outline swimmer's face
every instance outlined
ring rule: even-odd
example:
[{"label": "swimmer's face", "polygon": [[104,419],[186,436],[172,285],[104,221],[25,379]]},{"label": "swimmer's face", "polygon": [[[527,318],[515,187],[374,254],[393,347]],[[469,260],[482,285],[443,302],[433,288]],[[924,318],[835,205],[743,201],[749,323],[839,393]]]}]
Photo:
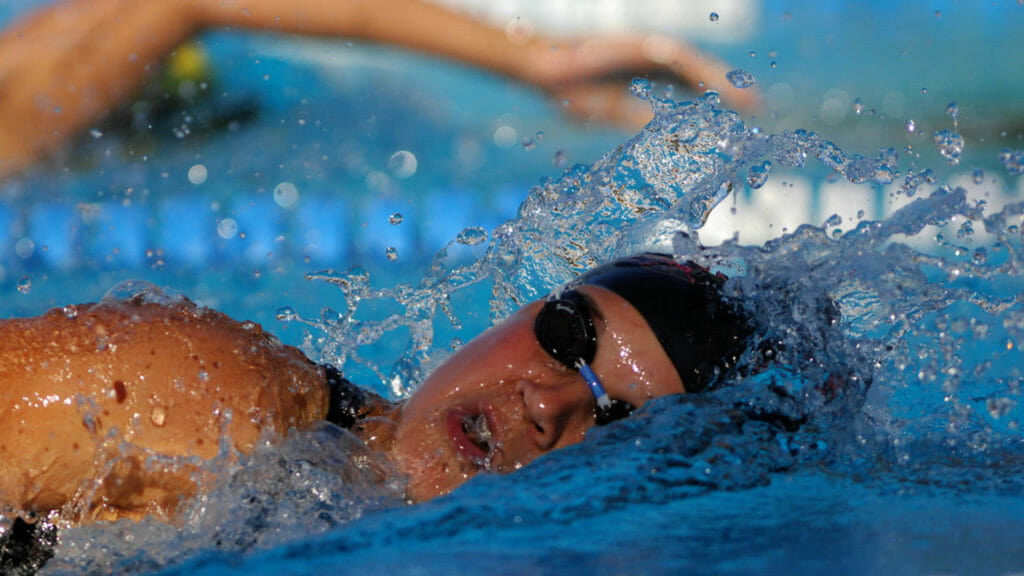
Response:
[{"label": "swimmer's face", "polygon": [[[533,323],[544,302],[534,302],[468,343],[431,374],[403,407],[391,452],[399,469],[409,477],[408,495],[416,502],[445,494],[481,471],[509,472],[520,468],[544,453],[582,441],[585,432],[595,424],[596,401],[581,375],[549,356],[536,340]],[[597,286],[578,287],[592,305],[598,341],[596,355],[591,366],[611,397],[639,407],[651,398],[685,392],[675,368],[638,311],[616,294]]]}]

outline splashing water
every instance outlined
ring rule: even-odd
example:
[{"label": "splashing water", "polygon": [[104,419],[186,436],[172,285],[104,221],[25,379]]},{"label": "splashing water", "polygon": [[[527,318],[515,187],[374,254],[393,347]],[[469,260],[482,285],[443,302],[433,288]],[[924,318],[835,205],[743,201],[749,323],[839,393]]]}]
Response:
[{"label": "splashing water", "polygon": [[[469,228],[436,255],[419,283],[376,288],[366,270],[322,271],[308,277],[337,287],[346,307],[306,320],[288,309],[278,317],[308,324],[322,336],[307,339],[307,353],[353,372],[372,373],[397,398],[410,394],[432,368],[451,353],[453,338],[436,335],[462,329],[461,318],[481,312],[457,296],[482,288],[489,295],[487,312],[494,323],[593,265],[642,250],[656,250],[695,260],[732,277],[725,287],[758,319],[757,341],[723,387],[707,395],[660,398],[620,423],[592,431],[586,442],[551,454],[509,477],[486,476],[469,483],[447,499],[376,519],[327,540],[338,559],[387,535],[403,535],[427,549],[444,535],[486,533],[497,519],[517,519],[537,532],[566,530],[629,505],[634,512],[731,490],[765,488],[781,470],[798,479],[822,468],[859,491],[908,492],[924,489],[1014,495],[1024,490],[1024,445],[1020,435],[1024,325],[1023,202],[1009,202],[991,212],[965,188],[941,184],[932,171],[902,167],[894,149],[884,147],[872,155],[848,154],[813,132],[798,130],[769,135],[746,127],[738,115],[719,108],[715,93],[685,104],[658,99],[640,85],[633,90],[651,103],[656,118],[641,132],[591,166],[576,166],[530,190],[515,218],[493,229],[485,253],[473,259],[453,255],[466,247],[487,242],[486,231]],[[302,464],[317,457],[302,447],[308,436],[253,455],[254,466],[244,466],[187,510],[182,531],[154,521],[155,541],[186,539],[183,555],[228,553],[288,543],[295,530],[317,533],[399,500],[395,485],[379,492],[366,487],[387,467],[353,444],[327,451],[348,463]],[[724,199],[746,186],[758,195],[771,170],[801,170],[812,160],[857,186],[892,187],[906,205],[881,221],[861,220],[846,233],[832,234],[840,219],[803,227],[758,247],[731,241],[714,248],[701,247],[702,228]],[[123,525],[106,530],[71,529],[54,565],[72,571],[99,559],[81,551],[93,544],[106,553],[122,545]],[[182,560],[139,548],[102,566],[148,570]],[[388,370],[370,361],[365,353],[394,333],[408,333],[408,343]],[[353,497],[330,476],[361,477]],[[329,431],[312,431],[312,442],[350,442]],[[297,523],[279,499],[312,515]],[[1003,161],[1011,175],[1020,161],[1008,152]],[[693,536],[684,521],[672,536]],[[370,461],[362,473],[344,467]],[[302,554],[304,543],[278,554]]]},{"label": "splashing water", "polygon": [[734,87],[742,89],[749,88],[756,84],[756,79],[750,72],[739,69],[735,69],[730,71],[726,74],[726,78]]}]

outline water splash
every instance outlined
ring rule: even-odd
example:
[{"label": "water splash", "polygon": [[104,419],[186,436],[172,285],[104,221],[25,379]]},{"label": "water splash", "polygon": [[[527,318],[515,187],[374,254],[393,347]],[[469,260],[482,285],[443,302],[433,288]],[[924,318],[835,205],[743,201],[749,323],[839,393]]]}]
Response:
[{"label": "water splash", "polygon": [[[289,310],[280,315],[316,330],[305,346],[310,354],[351,370],[366,368],[396,398],[410,394],[430,369],[450,354],[463,318],[482,314],[457,296],[476,289],[487,291],[492,322],[595,264],[642,250],[663,250],[728,273],[727,289],[758,319],[757,339],[725,386],[709,394],[659,399],[621,423],[594,431],[586,442],[540,459],[512,477],[483,477],[462,488],[453,499],[385,519],[383,533],[420,533],[425,526],[455,532],[502,517],[549,523],[578,523],[631,503],[670,503],[710,492],[764,485],[781,470],[822,469],[902,493],[924,487],[1019,495],[1024,471],[1019,429],[1024,419],[1021,378],[1024,331],[1024,202],[990,209],[965,188],[946,183],[928,169],[901,166],[896,150],[885,147],[866,155],[850,154],[813,132],[798,130],[769,135],[747,127],[738,115],[718,107],[716,94],[683,104],[657,98],[641,82],[634,91],[651,103],[655,119],[642,131],[591,166],[576,166],[530,190],[513,219],[487,233],[477,228],[439,251],[419,283],[376,288],[365,269],[323,270],[308,277],[337,287],[344,307],[307,320]],[[298,456],[281,464],[273,451],[254,454],[255,467],[227,481],[230,498],[218,493],[196,502],[182,554],[211,549],[232,552],[285,541],[288,531],[317,532],[348,521],[400,491],[354,498],[338,486],[325,503],[317,491],[298,490],[290,479],[307,457],[298,445]],[[734,241],[712,248],[702,247],[703,226],[729,195],[748,188],[752,195],[769,193],[768,171],[800,171],[812,163],[857,186],[890,191],[905,205],[883,220],[845,220],[850,230],[834,233],[844,219],[830,218],[821,226],[805,225],[760,246],[744,246]],[[66,541],[102,547],[105,566],[161,566],[175,559],[140,556],[152,564],[131,564],[135,549],[108,561],[128,529],[114,528],[116,534],[73,532]],[[399,333],[406,345],[389,367],[364,360],[363,352]],[[370,532],[345,532],[338,547],[356,548]],[[309,512],[299,521],[282,513],[281,498]],[[251,494],[254,504],[236,511],[238,499]],[[1021,159],[1006,151],[1006,168]],[[211,516],[194,511],[212,506]]]},{"label": "water splash", "polygon": [[999,159],[1009,174],[1016,176],[1024,174],[1024,150],[1017,150],[1005,148],[999,153]]},{"label": "water splash", "polygon": [[730,70],[726,75],[726,79],[735,87],[741,89],[750,88],[756,84],[756,79],[750,72],[739,69]]}]

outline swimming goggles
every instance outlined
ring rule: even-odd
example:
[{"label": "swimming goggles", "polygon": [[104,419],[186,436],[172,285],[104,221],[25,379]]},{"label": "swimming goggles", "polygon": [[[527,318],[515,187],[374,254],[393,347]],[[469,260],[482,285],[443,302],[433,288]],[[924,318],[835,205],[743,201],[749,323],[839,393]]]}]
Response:
[{"label": "swimming goggles", "polygon": [[552,357],[569,368],[579,371],[587,383],[597,402],[596,423],[602,425],[627,417],[635,407],[628,403],[610,398],[590,366],[595,357],[597,344],[596,330],[593,322],[591,307],[583,295],[575,290],[567,290],[559,295],[550,297],[537,315],[534,327],[535,335],[542,348]]}]

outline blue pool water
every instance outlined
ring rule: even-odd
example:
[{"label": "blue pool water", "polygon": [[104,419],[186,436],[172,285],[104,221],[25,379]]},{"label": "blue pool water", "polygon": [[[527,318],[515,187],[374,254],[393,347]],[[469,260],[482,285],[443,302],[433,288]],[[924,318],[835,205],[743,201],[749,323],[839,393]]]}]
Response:
[{"label": "blue pool water", "polygon": [[[637,136],[567,124],[536,94],[441,63],[425,75],[403,55],[220,33],[206,38],[234,111],[256,102],[260,115],[221,132],[191,132],[151,139],[105,131],[40,171],[3,186],[0,219],[10,233],[0,242],[4,315],[31,314],[68,301],[95,299],[126,276],[150,279],[241,317],[261,321],[272,331],[386,392],[414,387],[422,369],[485,325],[592,263],[648,247],[694,255],[700,242],[719,246],[704,257],[736,279],[732,285],[786,350],[776,366],[702,398],[661,398],[627,421],[593,432],[583,444],[551,454],[513,475],[479,477],[446,498],[414,507],[401,505],[400,486],[378,480],[388,464],[331,430],[311,430],[226,467],[225,480],[184,512],[179,525],[147,521],[65,530],[50,572],[112,572],[304,574],[382,570],[406,574],[676,574],[680,573],[1007,574],[1024,571],[1024,435],[1020,432],[1024,333],[1022,238],[1024,209],[1018,165],[1000,161],[1000,150],[1024,150],[1016,117],[1020,76],[985,69],[992,49],[1013,64],[1014,28],[1024,9],[1012,3],[971,11],[954,2],[944,6],[821,3],[813,12],[780,2],[764,3],[759,34],[721,49],[758,77],[773,113],[763,120],[742,119],[707,101],[677,104],[651,92],[658,119]],[[954,127],[946,106],[955,99],[966,146],[954,167],[937,150],[932,134]],[[356,347],[389,314],[407,327]],[[371,286],[340,291],[330,280],[363,278],[354,263],[368,271]],[[414,305],[448,299],[463,329],[456,330],[443,312]],[[826,297],[838,302],[844,319],[833,327],[820,314]],[[502,126],[516,131],[512,147],[502,147],[494,138]],[[406,178],[400,155],[413,152],[419,168]],[[428,271],[433,254],[450,241],[448,256]],[[835,373],[844,383],[836,393],[822,392]],[[970,42],[983,26],[991,41],[981,47]],[[561,158],[587,163],[562,175]],[[287,306],[306,321],[279,322]],[[949,76],[935,77],[935,60],[949,64]],[[345,323],[325,306],[363,321]],[[409,74],[374,72],[386,64]],[[428,351],[408,346],[410,332]]]}]

